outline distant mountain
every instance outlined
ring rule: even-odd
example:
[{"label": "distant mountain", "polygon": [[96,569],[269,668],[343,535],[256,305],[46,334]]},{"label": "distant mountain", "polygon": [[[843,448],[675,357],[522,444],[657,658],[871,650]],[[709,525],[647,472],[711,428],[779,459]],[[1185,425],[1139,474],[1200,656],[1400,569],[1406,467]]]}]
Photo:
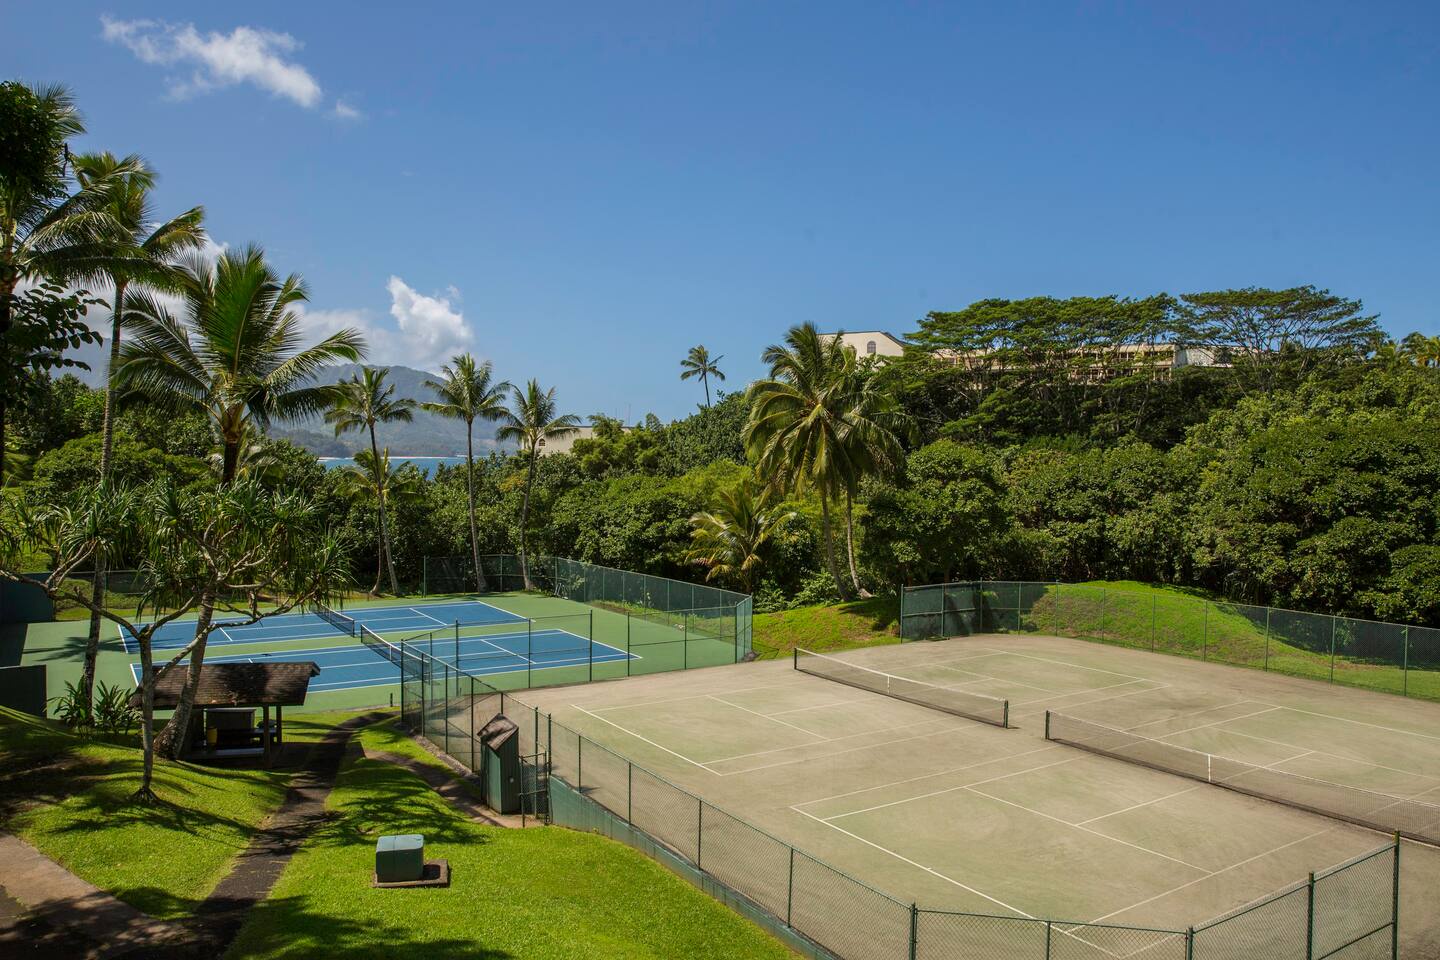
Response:
[{"label": "distant mountain", "polygon": [[[377,439],[382,448],[388,446],[394,455],[433,456],[463,456],[466,447],[464,423],[417,410],[412,423],[381,424],[377,426]],[[320,456],[346,457],[368,446],[368,436],[361,432],[352,432],[337,438],[321,416],[271,425],[269,434],[274,437],[287,439]],[[386,367],[389,383],[395,386],[395,396],[423,402],[436,400],[435,392],[424,386],[434,375],[403,366]],[[361,368],[353,363],[327,367],[315,382],[322,384],[338,383],[357,374]],[[494,427],[489,424],[476,424],[475,447],[478,457],[498,447],[493,439]]]}]

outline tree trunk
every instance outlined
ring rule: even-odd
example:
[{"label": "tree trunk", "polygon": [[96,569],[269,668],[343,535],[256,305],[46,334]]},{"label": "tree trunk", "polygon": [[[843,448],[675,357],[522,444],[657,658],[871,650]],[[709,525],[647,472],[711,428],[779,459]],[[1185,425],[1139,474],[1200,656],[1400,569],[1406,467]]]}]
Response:
[{"label": "tree trunk", "polygon": [[[186,682],[175,711],[157,738],[155,751],[177,760],[184,747],[184,734],[188,725],[201,670],[210,623],[213,618],[216,597],[213,588],[202,593],[198,607],[194,649],[190,655]],[[228,487],[237,475],[240,450],[240,438],[224,437],[223,442],[221,487]]]},{"label": "tree trunk", "polygon": [[533,590],[528,564],[526,547],[528,526],[528,514],[537,452],[532,446],[522,504],[519,552],[523,583],[526,590]]},{"label": "tree trunk", "polygon": [[473,442],[473,419],[467,422],[467,495],[469,528],[476,587],[477,592],[484,594],[487,590],[487,583],[481,566],[478,544],[478,537],[474,483]]},{"label": "tree trunk", "polygon": [[[115,393],[112,379],[119,357],[121,336],[122,306],[127,284],[124,280],[117,280],[115,286],[115,300],[113,304],[111,338],[106,374],[102,426],[102,446],[99,473],[99,478],[102,488],[108,485],[111,465],[113,446]],[[82,675],[82,689],[88,701],[92,699],[96,665],[100,645],[101,617],[98,609],[103,605],[105,590],[106,558],[97,556],[94,565],[94,579],[92,587],[92,602]]]},{"label": "tree trunk", "polygon": [[853,504],[851,492],[847,489],[845,495],[845,514],[847,555],[850,578],[857,596],[868,599],[872,595],[861,586],[858,576],[858,571],[854,543],[853,510]]},{"label": "tree trunk", "polygon": [[822,494],[821,500],[822,510],[822,537],[827,568],[837,588],[837,592],[842,600],[850,599],[847,589],[836,562],[833,539],[829,500],[827,495]]},{"label": "tree trunk", "polygon": [[708,387],[708,378],[706,374],[702,372],[702,383],[704,386],[706,398],[706,407],[708,410],[711,406],[711,402],[710,393]]},{"label": "tree trunk", "polygon": [[[4,343],[8,336],[12,321],[12,306],[11,299],[19,277],[10,266],[8,258],[0,269],[0,344]],[[0,395],[0,487],[4,486],[6,463],[6,444],[5,440],[6,408],[4,397]]]},{"label": "tree trunk", "polygon": [[142,782],[135,795],[137,799],[149,801],[154,799],[152,784],[155,749],[155,737],[153,729],[154,693],[152,634],[143,629],[137,638],[140,648],[142,669],[141,682],[142,705],[141,734],[143,753]]},{"label": "tree trunk", "polygon": [[391,549],[385,493],[385,478],[382,473],[382,464],[380,459],[373,420],[369,426],[377,493],[382,551],[391,589],[392,595],[399,595],[397,578],[395,574]]},{"label": "tree trunk", "polygon": [[155,752],[172,759],[180,759],[186,746],[185,741],[203,664],[205,649],[216,598],[211,589],[202,594],[196,628],[196,642],[189,656],[186,680],[173,714],[156,739]]}]

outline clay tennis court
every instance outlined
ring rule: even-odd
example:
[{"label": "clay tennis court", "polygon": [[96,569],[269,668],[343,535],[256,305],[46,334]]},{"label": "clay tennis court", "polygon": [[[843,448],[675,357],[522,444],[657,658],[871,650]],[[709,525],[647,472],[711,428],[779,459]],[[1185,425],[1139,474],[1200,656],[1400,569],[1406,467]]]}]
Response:
[{"label": "clay tennis court", "polygon": [[[991,635],[848,651],[842,659],[896,676],[1009,700],[1009,730],[795,671],[787,659],[524,693],[523,698],[563,723],[734,815],[907,903],[1000,916],[1041,917],[1183,930],[1388,842],[1379,832],[1044,739],[1046,710],[1255,765],[1399,796],[1440,802],[1440,705],[1061,638]],[[1440,878],[1440,849],[1406,842],[1402,854],[1401,955],[1440,956],[1440,920],[1433,901]]]}]

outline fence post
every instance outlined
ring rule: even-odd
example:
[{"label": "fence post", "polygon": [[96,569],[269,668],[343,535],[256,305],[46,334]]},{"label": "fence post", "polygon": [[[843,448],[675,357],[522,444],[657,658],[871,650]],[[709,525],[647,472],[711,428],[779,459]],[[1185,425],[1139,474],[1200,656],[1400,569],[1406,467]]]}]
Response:
[{"label": "fence post", "polygon": [[1329,680],[1333,685],[1334,679],[1335,658],[1336,650],[1336,637],[1338,625],[1338,618],[1331,616],[1332,626],[1332,634],[1330,648],[1330,659]]},{"label": "fence post", "polygon": [[794,880],[795,848],[791,845],[789,848],[789,868],[787,884],[787,895],[786,924],[793,927],[793,902]]},{"label": "fence post", "polygon": [[912,902],[910,909],[909,953],[910,960],[916,960],[918,952],[918,906]]},{"label": "fence post", "polygon": [[1157,641],[1156,634],[1156,627],[1158,599],[1158,593],[1152,595],[1152,610],[1151,651],[1153,652],[1156,648]]},{"label": "fence post", "polygon": [[576,780],[576,790],[583,793],[583,747],[584,737],[577,733]]},{"label": "fence post", "polygon": [[1194,927],[1189,927],[1186,933],[1186,945],[1185,956],[1186,960],[1193,960],[1194,954],[1194,949],[1195,931]]},{"label": "fence post", "polygon": [[450,697],[450,675],[451,671],[449,665],[445,665],[443,674],[444,692],[442,720],[444,731],[444,751],[447,756],[452,756],[449,740],[450,723],[448,718]]},{"label": "fence post", "polygon": [[1098,635],[1102,640],[1104,637],[1105,615],[1105,607],[1106,591],[1102,586],[1100,600],[1100,617],[1099,624]]},{"label": "fence post", "polygon": [[422,595],[428,596],[428,555],[422,556]]},{"label": "fence post", "polygon": [[689,616],[687,613],[682,621],[682,670],[688,670],[688,630]]},{"label": "fence post", "polygon": [[1202,661],[1208,660],[1208,616],[1210,601],[1202,601],[1204,611],[1203,616],[1202,639]]},{"label": "fence post", "polygon": [[632,617],[627,611],[626,616],[626,673],[627,677],[631,675],[632,671],[631,662],[632,658],[631,653],[632,640],[631,639],[631,627]]},{"label": "fence post", "polygon": [[1052,932],[1052,922],[1049,920],[1045,920],[1045,956],[1048,960],[1051,956]]},{"label": "fence post", "polygon": [[589,612],[588,640],[587,638],[589,655],[588,660],[588,678],[593,683],[594,647],[593,608]]},{"label": "fence post", "polygon": [[1313,960],[1314,952],[1315,906],[1315,875],[1312,871],[1308,876],[1307,885],[1307,922],[1305,960]]},{"label": "fence post", "polygon": [[701,868],[701,854],[703,839],[703,817],[704,801],[697,798],[697,834],[696,857],[696,866]]},{"label": "fence post", "polygon": [[1266,613],[1265,641],[1264,660],[1263,670],[1268,672],[1268,664],[1270,643],[1271,623],[1271,613],[1273,608],[1266,606]]},{"label": "fence post", "polygon": [[455,632],[454,636],[455,642],[455,664],[458,670],[461,666],[460,643],[460,623],[458,619],[455,622]]},{"label": "fence post", "polygon": [[[1058,579],[1055,583],[1055,635],[1061,635],[1061,623],[1062,619],[1061,602],[1061,585]],[[1017,588],[1017,609],[1019,606],[1018,594],[1019,588]]]},{"label": "fence post", "polygon": [[1409,627],[1407,624],[1404,628],[1402,662],[1402,696],[1408,696],[1408,637]]},{"label": "fence post", "polygon": [[533,618],[526,618],[527,628],[527,647],[525,656],[527,678],[526,689],[533,687],[533,679],[532,675],[533,667],[533,627],[534,623]]},{"label": "fence post", "polygon": [[627,760],[627,799],[626,820],[627,824],[633,823],[633,773],[634,765]]},{"label": "fence post", "polygon": [[1401,846],[1400,835],[1397,831],[1394,835],[1394,842],[1392,888],[1391,956],[1393,960],[1398,960],[1399,955],[1398,948],[1398,921],[1400,897],[1400,860]]}]

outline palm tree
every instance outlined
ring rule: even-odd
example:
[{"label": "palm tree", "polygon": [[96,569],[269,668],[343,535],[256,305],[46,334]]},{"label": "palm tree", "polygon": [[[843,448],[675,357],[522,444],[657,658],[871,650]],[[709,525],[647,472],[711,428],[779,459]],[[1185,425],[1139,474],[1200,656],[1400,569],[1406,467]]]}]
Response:
[{"label": "palm tree", "polygon": [[[368,431],[372,460],[379,461],[379,449],[376,434],[376,424],[392,422],[411,422],[417,402],[407,398],[395,398],[395,385],[386,383],[387,371],[382,368],[363,367],[360,374],[339,385],[330,408],[325,415],[326,422],[333,424],[337,438],[346,431],[363,429]],[[399,594],[391,549],[386,500],[382,489],[377,488],[377,508],[383,555],[392,594]]]},{"label": "palm tree", "polygon": [[[8,102],[27,101],[27,114],[45,129],[21,140],[27,147],[44,152],[49,173],[37,177],[19,169],[0,169],[0,338],[7,336],[11,327],[14,294],[21,281],[46,278],[63,284],[96,275],[111,263],[115,236],[125,233],[113,216],[106,195],[112,178],[140,173],[135,158],[119,161],[107,176],[80,183],[72,193],[65,176],[68,138],[86,131],[68,89],[61,86],[26,87],[15,82],[1,84]],[[5,474],[5,401],[0,396],[0,482]]]},{"label": "palm tree", "polygon": [[[123,347],[112,377],[121,396],[138,395],[165,409],[206,411],[221,442],[220,485],[227,488],[236,477],[246,440],[273,421],[317,414],[328,407],[336,388],[313,384],[320,370],[334,362],[360,360],[364,350],[364,339],[353,329],[344,329],[306,347],[294,305],[308,299],[302,279],[293,273],[282,280],[266,262],[258,245],[236,251],[225,251],[213,265],[194,251],[180,258],[184,279],[179,317],[173,314],[168,303],[150,290],[128,292],[124,323],[134,336]],[[199,607],[195,643],[184,688],[172,718],[160,735],[162,752],[174,757],[189,721],[216,599],[206,595]]]},{"label": "palm tree", "polygon": [[[164,223],[155,224],[149,196],[156,178],[144,161],[134,155],[121,160],[108,153],[80,156],[75,161],[76,178],[83,189],[94,189],[104,197],[103,209],[113,220],[114,234],[107,238],[109,257],[95,272],[113,288],[110,347],[103,407],[100,482],[108,483],[112,453],[115,389],[108,374],[118,366],[126,289],[133,285],[172,291],[183,285],[183,274],[176,265],[177,256],[200,247],[204,239],[202,207],[195,207]],[[91,615],[80,688],[88,700],[93,689],[102,618],[99,609],[104,597],[104,570],[97,565],[94,574]]]},{"label": "palm tree", "polygon": [[744,478],[732,488],[717,492],[712,508],[693,515],[690,520],[692,545],[687,553],[689,559],[707,568],[706,580],[725,579],[738,584],[747,593],[753,593],[757,574],[763,563],[768,544],[797,514],[793,511],[780,511],[774,508],[774,487],[758,482],[753,475]]},{"label": "palm tree", "polygon": [[752,410],[745,431],[745,446],[760,475],[772,478],[771,482],[798,493],[810,490],[819,495],[822,511],[822,537],[827,568],[842,599],[850,596],[835,559],[831,506],[835,499],[844,497],[851,587],[860,592],[853,547],[853,498],[861,478],[898,459],[903,423],[896,403],[857,368],[855,350],[844,346],[839,336],[821,335],[811,323],[790,328],[782,345],[768,346],[762,357],[770,366],[770,377],[752,384],[748,392]]},{"label": "palm tree", "polygon": [[540,449],[547,441],[568,437],[579,429],[580,419],[572,414],[556,415],[555,388],[543,392],[537,381],[532,378],[523,390],[512,385],[511,409],[505,411],[496,435],[499,440],[513,440],[518,442],[521,456],[526,459],[526,474],[521,515],[519,553],[525,589],[533,589],[527,557],[528,518],[535,471]]},{"label": "palm tree", "polygon": [[[367,450],[357,451],[354,465],[344,467],[336,472],[336,490],[340,495],[353,502],[368,504],[382,499],[389,505],[409,505],[423,501],[425,489],[424,477],[414,465],[408,462],[392,468],[389,447],[384,447],[377,455]],[[382,535],[377,546],[377,568],[372,594],[378,592],[385,564],[389,557],[389,546]]]},{"label": "palm tree", "polygon": [[718,360],[723,359],[723,355],[711,358],[706,347],[700,345],[691,348],[686,358],[681,361],[682,371],[680,380],[686,380],[696,376],[700,377],[705,390],[707,408],[711,406],[708,379],[712,376],[724,382],[725,376],[718,366]]},{"label": "palm tree", "polygon": [[442,367],[440,381],[427,380],[425,384],[441,396],[441,401],[420,404],[424,410],[464,422],[467,430],[466,476],[467,482],[467,502],[470,540],[477,591],[483,593],[488,589],[480,562],[474,482],[473,427],[477,419],[492,422],[503,419],[505,395],[513,386],[506,381],[492,382],[492,364],[488,361],[479,364],[471,354],[455,355],[450,364]]}]

